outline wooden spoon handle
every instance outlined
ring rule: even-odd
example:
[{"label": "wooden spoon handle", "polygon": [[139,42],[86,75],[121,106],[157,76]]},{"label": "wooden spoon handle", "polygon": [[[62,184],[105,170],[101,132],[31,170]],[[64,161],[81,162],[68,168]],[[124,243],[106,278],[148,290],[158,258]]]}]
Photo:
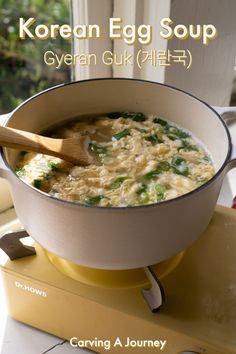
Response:
[{"label": "wooden spoon handle", "polygon": [[52,155],[57,156],[57,153],[59,153],[62,143],[62,139],[55,139],[49,138],[32,133],[23,131],[16,129],[5,127],[0,126],[0,145],[5,147],[14,148],[22,150],[31,151]]}]

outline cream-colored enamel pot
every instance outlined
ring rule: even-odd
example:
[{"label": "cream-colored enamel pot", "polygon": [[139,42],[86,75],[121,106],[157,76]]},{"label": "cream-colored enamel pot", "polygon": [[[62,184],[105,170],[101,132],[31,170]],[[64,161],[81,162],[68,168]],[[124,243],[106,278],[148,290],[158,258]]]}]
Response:
[{"label": "cream-colored enamel pot", "polygon": [[223,179],[229,169],[236,166],[236,154],[233,150],[228,130],[222,119],[211,107],[192,96],[174,88],[151,82],[127,79],[97,79],[62,85],[45,91],[28,100],[11,113],[6,123],[7,126],[38,133],[55,124],[80,115],[116,111],[139,111],[149,114],[156,114],[172,121],[189,130],[202,141],[211,154],[217,173],[208,183],[185,195],[172,200],[152,205],[133,207],[105,208],[75,204],[54,198],[22,182],[13,171],[17,158],[17,152],[10,149],[3,149],[2,156],[4,166],[0,171],[0,175],[8,180],[11,185],[14,205],[17,213],[24,227],[37,242],[52,253],[79,264],[90,267],[110,269],[123,269],[143,267],[164,260],[189,246],[192,242],[198,238],[210,222],[221,187]]}]

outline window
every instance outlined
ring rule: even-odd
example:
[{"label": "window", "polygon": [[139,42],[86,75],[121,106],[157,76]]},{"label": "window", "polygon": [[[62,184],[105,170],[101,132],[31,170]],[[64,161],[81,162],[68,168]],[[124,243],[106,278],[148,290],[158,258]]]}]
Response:
[{"label": "window", "polygon": [[47,40],[45,41],[41,40],[33,41],[30,39],[20,40],[18,34],[18,30],[19,16],[27,19],[31,17],[35,17],[38,23],[49,25],[55,23],[62,24],[70,22],[70,4],[69,0],[63,0],[59,1],[53,0],[0,0],[0,98],[0,114],[9,112],[26,99],[38,92],[55,85],[70,81],[70,71],[69,67],[64,67],[60,70],[47,66],[43,61],[43,54],[46,50],[50,50],[54,49],[58,54],[71,51],[71,42],[63,40],[59,37],[52,41]]},{"label": "window", "polygon": [[[59,37],[55,40],[51,41],[33,41],[29,39],[21,40],[18,35],[18,28],[19,16],[27,19],[30,17],[35,17],[38,23],[42,23],[48,25],[55,23],[62,24],[70,22],[70,0],[64,0],[58,1],[54,0],[0,0],[0,115],[11,111],[23,101],[38,92],[55,85],[69,81],[71,76],[69,67],[64,67],[59,70],[46,66],[43,60],[43,53],[47,50],[53,50],[59,54],[66,52],[71,52],[71,42],[63,40]],[[8,183],[4,180],[0,178],[0,212],[10,207],[12,204],[8,188]],[[3,121],[3,117],[1,117],[0,122]]]}]

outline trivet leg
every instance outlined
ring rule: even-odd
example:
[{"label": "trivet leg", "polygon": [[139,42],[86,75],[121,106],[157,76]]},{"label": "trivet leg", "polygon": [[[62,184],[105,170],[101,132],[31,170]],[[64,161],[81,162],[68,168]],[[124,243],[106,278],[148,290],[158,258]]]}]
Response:
[{"label": "trivet leg", "polygon": [[152,312],[156,312],[160,309],[163,304],[165,300],[165,297],[164,290],[161,283],[153,271],[150,266],[144,268],[144,270],[148,278],[152,285],[150,289],[142,289],[142,293],[144,297]]}]

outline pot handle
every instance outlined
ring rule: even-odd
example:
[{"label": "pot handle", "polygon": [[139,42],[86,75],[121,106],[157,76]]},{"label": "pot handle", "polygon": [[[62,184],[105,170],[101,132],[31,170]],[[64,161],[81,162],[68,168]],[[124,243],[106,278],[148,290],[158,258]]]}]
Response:
[{"label": "pot handle", "polygon": [[[2,149],[0,146],[0,213],[10,208],[13,204],[9,188],[9,185],[7,180],[9,180],[9,171],[6,166],[2,158]],[[0,125],[4,125],[6,122],[9,116],[9,114],[4,114],[6,115],[0,115]]]},{"label": "pot handle", "polygon": [[[2,158],[2,149],[0,145],[0,177],[5,178],[7,178],[7,172],[8,170],[4,163],[3,159]],[[0,126],[4,126],[10,114],[8,113],[9,114],[0,115]]]},{"label": "pot handle", "polygon": [[[236,107],[230,106],[232,107],[213,107],[216,111],[216,112],[220,114],[222,118],[225,122],[228,127],[229,128],[232,123],[236,122]],[[236,145],[232,144],[232,150],[230,160],[228,164],[229,170],[236,167]]]},{"label": "pot handle", "polygon": [[21,229],[13,232],[8,232],[0,236],[0,249],[1,249],[7,254],[11,261],[16,259],[34,255],[36,255],[36,251],[34,247],[28,246],[20,242],[21,238],[24,238],[29,236],[27,232]]}]

